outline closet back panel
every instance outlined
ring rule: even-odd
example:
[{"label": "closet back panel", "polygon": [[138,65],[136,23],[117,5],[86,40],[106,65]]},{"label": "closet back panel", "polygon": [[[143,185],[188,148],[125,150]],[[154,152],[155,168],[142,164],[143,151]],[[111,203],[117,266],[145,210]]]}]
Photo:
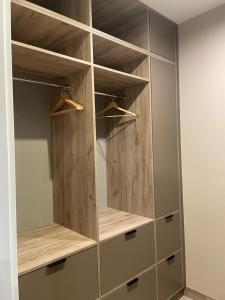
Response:
[{"label": "closet back panel", "polygon": [[109,207],[151,218],[154,217],[154,205],[152,191],[153,184],[152,179],[151,131],[151,108],[149,94],[149,90],[150,86],[147,84],[128,89],[125,92],[127,99],[122,101],[120,105],[138,114],[136,119],[122,117],[121,119],[115,118],[108,122],[108,133],[106,143],[107,157],[106,155],[107,163],[108,201]]},{"label": "closet back panel", "polygon": [[14,104],[15,126],[16,162],[17,207],[17,224],[19,232],[29,231],[37,227],[46,225],[53,222],[53,205],[52,184],[51,161],[51,145],[49,111],[49,88],[25,83],[14,82]]},{"label": "closet back panel", "polygon": [[152,88],[153,131],[153,140],[154,162],[155,197],[156,213],[157,217],[164,216],[179,209],[179,177],[178,154],[178,110],[176,96],[176,70],[174,65],[154,59],[151,59],[151,66]]},{"label": "closet back panel", "polygon": [[[96,181],[96,187],[97,197],[100,210],[101,209],[106,208],[108,207],[107,198],[107,175],[106,154],[106,126],[105,119],[97,119],[96,122],[96,174],[97,172]],[[96,96],[96,111],[98,111],[103,110],[109,100],[110,99],[101,97]]]},{"label": "closet back panel", "polygon": [[31,0],[29,1],[39,5],[56,12],[64,15],[72,19],[74,19],[80,22],[85,24],[90,25],[90,4],[89,0],[38,0]]},{"label": "closet back panel", "polygon": [[92,0],[93,27],[116,37],[138,46],[148,50],[148,11],[146,7],[138,1],[132,0],[113,0],[115,1],[107,0]]},{"label": "closet back panel", "polygon": [[91,238],[97,239],[97,227],[96,220],[97,216],[96,195],[95,168],[95,137],[94,114],[94,110],[93,106],[94,102],[93,95],[92,72],[90,68],[89,70],[80,72],[70,78],[70,90],[71,96],[79,102],[84,107],[84,111],[77,111],[53,118],[52,123],[52,134],[53,160],[53,169],[54,221],[59,224]]}]

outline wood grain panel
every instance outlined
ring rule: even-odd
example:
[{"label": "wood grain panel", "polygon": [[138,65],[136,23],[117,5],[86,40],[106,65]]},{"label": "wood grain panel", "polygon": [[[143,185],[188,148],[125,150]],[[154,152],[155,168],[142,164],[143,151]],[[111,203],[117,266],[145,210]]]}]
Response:
[{"label": "wood grain panel", "polygon": [[149,82],[149,78],[144,78],[119,71],[97,65],[94,65],[95,79],[95,90],[99,92],[112,92],[119,91],[119,92],[127,88],[138,85],[142,83],[146,83]]},{"label": "wood grain panel", "polygon": [[94,62],[97,64],[110,67],[115,66],[122,66],[128,64],[141,58],[144,58],[148,56],[148,51],[141,48],[128,43],[104,33],[97,30],[93,29],[94,55]]},{"label": "wood grain panel", "polygon": [[93,8],[93,27],[107,33],[122,39],[133,44],[148,50],[148,16],[147,10],[145,6],[139,2],[134,0],[122,0],[124,1],[117,0],[113,1],[109,0],[100,1],[102,0],[92,0]]},{"label": "wood grain panel", "polygon": [[12,37],[14,40],[56,52],[69,55],[68,51],[66,52],[67,47],[74,50],[70,51],[70,55],[77,58],[90,61],[90,40],[89,33],[86,27],[79,23],[68,19],[53,12],[44,9],[31,3],[19,0],[13,0],[12,5]]},{"label": "wood grain panel", "polygon": [[67,77],[80,71],[80,70],[87,69],[90,65],[89,63],[70,57],[50,51],[39,48],[22,43],[13,41],[12,44],[12,53],[13,69],[14,75],[18,74],[35,75],[41,78],[53,81],[65,77]]},{"label": "wood grain panel", "polygon": [[65,115],[58,116],[52,120],[52,138],[53,158],[53,185],[54,207],[54,221],[79,233],[86,235],[91,238],[97,239],[97,226],[96,222],[97,214],[96,209],[95,164],[95,142],[93,112],[93,94],[92,73],[91,69],[81,72],[75,76],[70,77],[71,89],[71,94],[74,99],[84,106],[84,111],[79,111]]},{"label": "wood grain panel", "polygon": [[18,260],[19,276],[30,272],[47,265],[53,262],[61,259],[65,257],[69,256],[96,245],[96,242],[88,238],[66,228],[56,224],[52,224],[47,226],[39,228],[30,232],[22,234],[18,236]]},{"label": "wood grain panel", "polygon": [[100,241],[101,241],[114,237],[118,235],[126,232],[140,227],[153,221],[152,220],[152,219],[147,218],[133,214],[118,210],[110,208],[106,208],[99,211],[99,237]]},{"label": "wood grain panel", "polygon": [[31,0],[31,2],[35,3],[48,9],[55,11],[60,14],[62,14],[72,19],[74,19],[85,24],[90,25],[90,9],[89,0],[60,0],[56,1],[48,0]]},{"label": "wood grain panel", "polygon": [[151,115],[149,85],[141,85],[126,91],[127,99],[121,104],[137,114],[138,118],[131,120],[125,118],[108,120],[108,135],[106,140],[107,154],[107,159],[108,203],[109,207],[147,217],[154,217],[153,186],[151,144]]}]

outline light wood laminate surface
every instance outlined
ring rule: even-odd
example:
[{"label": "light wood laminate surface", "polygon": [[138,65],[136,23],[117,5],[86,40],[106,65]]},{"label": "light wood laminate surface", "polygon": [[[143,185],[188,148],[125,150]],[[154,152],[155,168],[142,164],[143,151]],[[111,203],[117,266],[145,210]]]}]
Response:
[{"label": "light wood laminate surface", "polygon": [[123,66],[127,64],[132,63],[138,59],[147,57],[149,53],[148,51],[117,38],[97,30],[93,28],[94,58],[95,63],[101,65],[110,67],[111,66]]},{"label": "light wood laminate surface", "polygon": [[97,92],[108,92],[121,91],[127,88],[137,85],[141,84],[145,84],[149,82],[149,78],[144,78],[137,76],[118,71],[105,67],[97,65],[94,65],[95,81],[95,88]]},{"label": "light wood laminate surface", "polygon": [[19,276],[30,272],[45,266],[51,263],[66,257],[82,251],[83,250],[91,247],[97,244],[95,241],[88,238],[66,228],[56,224],[52,224],[47,226],[39,228],[33,231],[19,235],[18,238],[18,269]]},{"label": "light wood laminate surface", "polygon": [[29,75],[35,75],[45,79],[56,80],[69,76],[76,73],[89,67],[90,65],[89,63],[75,58],[70,57],[50,51],[18,42],[12,41],[12,51],[13,69],[14,75],[22,74]]},{"label": "light wood laminate surface", "polygon": [[[32,3],[28,1],[22,0],[11,0],[12,6],[12,18],[21,15],[23,16],[23,19],[16,17],[15,24],[20,28],[26,19],[28,21],[27,25],[27,29],[31,30],[30,29],[30,25],[35,26],[32,21],[35,16],[37,22],[38,20],[38,26],[41,22],[43,28],[48,28],[50,24],[55,24],[52,22],[58,22],[58,31],[63,30],[64,26],[69,25],[74,26],[74,31],[77,31],[78,34],[80,30],[85,31],[90,31],[89,27],[73,19],[67,17],[38,5]],[[55,36],[60,33],[54,32]]]},{"label": "light wood laminate surface", "polygon": [[106,208],[99,211],[99,237],[100,241],[103,241],[129,231],[135,229],[144,225],[152,222],[153,220],[149,218],[146,218],[141,216],[118,210],[110,208]]}]

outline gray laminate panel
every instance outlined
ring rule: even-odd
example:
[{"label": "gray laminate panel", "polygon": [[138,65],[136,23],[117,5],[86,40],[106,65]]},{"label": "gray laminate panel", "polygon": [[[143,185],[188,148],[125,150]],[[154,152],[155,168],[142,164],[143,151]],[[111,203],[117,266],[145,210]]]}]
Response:
[{"label": "gray laminate panel", "polygon": [[157,252],[157,257],[158,261],[159,261],[167,257],[181,248],[181,232],[180,219],[180,215],[181,214],[177,213],[162,219],[156,221],[156,230]]},{"label": "gray laminate panel", "polygon": [[70,257],[65,262],[53,267],[46,267],[19,277],[19,286],[20,300],[72,300],[76,299],[83,300],[93,300],[97,299],[98,295],[97,256],[97,246]]},{"label": "gray laminate panel", "polygon": [[136,230],[136,233],[128,235],[124,234],[106,241],[100,243],[100,262],[101,290],[102,294],[104,294],[128,280],[137,274],[143,271],[153,265],[155,261],[154,231],[154,222]]},{"label": "gray laminate panel", "polygon": [[182,258],[181,253],[178,253],[171,259],[169,261],[167,260],[163,262],[158,265],[158,299],[161,300],[165,300],[176,293],[177,292],[182,288]]},{"label": "gray laminate panel", "polygon": [[[102,297],[103,300],[155,300],[157,299],[156,294],[156,272],[155,268],[154,268],[137,277],[133,281],[134,283],[130,286],[129,287],[129,283],[122,286],[107,295]],[[135,280],[138,279],[137,283]],[[132,283],[132,281],[129,282]]]},{"label": "gray laminate panel", "polygon": [[175,61],[176,54],[177,34],[177,25],[171,21],[156,13],[152,11],[151,10],[150,17],[150,48],[151,52],[155,53],[168,59]]},{"label": "gray laminate panel", "polygon": [[152,100],[153,130],[153,142],[154,164],[155,201],[156,213],[156,217],[164,216],[179,209],[179,182],[178,149],[178,134],[177,123],[178,121],[176,95],[176,79],[175,66],[171,64],[155,59],[151,59]]}]

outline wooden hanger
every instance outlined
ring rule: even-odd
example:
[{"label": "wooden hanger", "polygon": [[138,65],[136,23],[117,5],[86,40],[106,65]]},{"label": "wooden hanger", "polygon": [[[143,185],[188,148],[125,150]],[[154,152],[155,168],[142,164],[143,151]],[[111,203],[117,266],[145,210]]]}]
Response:
[{"label": "wooden hanger", "polygon": [[[134,113],[128,110],[124,109],[119,106],[118,105],[114,100],[111,100],[107,107],[100,111],[96,114],[97,118],[107,118],[124,117],[136,117],[138,116]],[[113,108],[117,110],[126,113],[124,114],[109,115],[105,115],[103,114]]]},{"label": "wooden hanger", "polygon": [[[55,105],[51,111],[50,116],[52,117],[54,116],[63,114],[71,112],[72,110],[76,110],[80,111],[84,109],[82,105],[74,101],[71,97],[67,91],[63,90],[62,90],[58,101]],[[72,108],[67,109],[63,109],[63,108],[66,104]]]}]

